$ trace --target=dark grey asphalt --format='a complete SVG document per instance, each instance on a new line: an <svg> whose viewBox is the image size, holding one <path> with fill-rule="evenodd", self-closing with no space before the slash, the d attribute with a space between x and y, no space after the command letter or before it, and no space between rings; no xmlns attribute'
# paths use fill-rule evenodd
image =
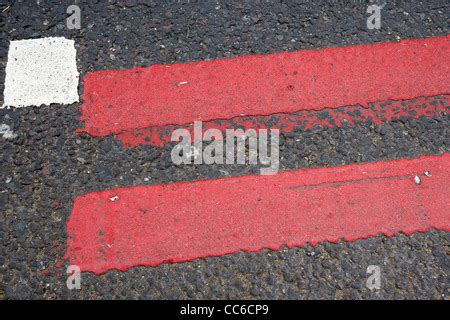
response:
<svg viewBox="0 0 450 320"><path fill-rule="evenodd" d="M170 163L170 146L163 148L142 147L128 150L111 138L101 139L76 134L79 113L78 104L70 106L46 106L0 111L0 123L8 124L19 137L12 140L1 139L0 204L0 289L8 299L39 298L53 299L74 298L276 298L287 299L336 298L340 299L379 298L442 299L448 297L449 233L433 231L408 237L399 235L389 238L382 236L350 243L322 244L315 247L232 255L152 268L137 267L123 273L112 271L100 276L82 274L82 291L69 291L65 285L67 261L58 269L54 267L65 251L65 222L70 213L73 197L84 193L113 187L215 178L225 171L231 176L252 173L253 168L241 166L202 166L176 167ZM65 28L65 9L71 2L61 5L59 1L16 1L1 8L0 87L2 92L8 40L48 36L65 36L76 40L78 51L78 67L82 76L88 71L207 59L374 42L447 34L450 7L446 0L412 3L390 1L382 10L382 30L370 31L365 29L366 5L356 0L353 5L330 1L265 2L205 2L191 1L161 1L160 5L147 1L113 1L82 5L82 30L70 31ZM450 151L449 114L439 116L388 122L378 126L367 122L351 127L296 132L282 139L281 164L284 169L315 167L439 154ZM365 287L367 265L381 266L382 289L372 292Z"/></svg>

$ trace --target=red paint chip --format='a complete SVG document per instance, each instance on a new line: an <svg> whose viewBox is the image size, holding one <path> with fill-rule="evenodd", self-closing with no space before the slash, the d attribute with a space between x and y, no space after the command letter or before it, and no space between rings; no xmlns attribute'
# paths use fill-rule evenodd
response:
<svg viewBox="0 0 450 320"><path fill-rule="evenodd" d="M299 130L307 130L317 128L326 128L357 125L356 123L370 121L377 125L400 118L417 119L424 117L431 117L442 116L450 113L448 106L450 101L450 94L431 97L422 97L406 101L395 101L372 103L368 109L358 106L350 106L332 109L302 111L289 114L275 114L268 116L238 117L228 120L215 120L202 123L202 133L209 129L220 129L223 133L227 129L279 129L282 134ZM183 126L172 126L152 127L121 132L117 137L122 143L124 147L136 147L140 145L150 145L162 147L172 141L172 132L181 128L189 131L194 141L194 128L191 124Z"/></svg>
<svg viewBox="0 0 450 320"><path fill-rule="evenodd" d="M103 136L128 130L157 126L188 124L194 121L208 121L216 119L229 119L239 116L269 115L275 113L289 113L304 110L315 110L360 104L366 107L369 102L406 99L450 93L450 82L448 64L450 53L449 35L431 38L317 50L306 50L262 56L251 56L183 64L165 65L155 65L148 68L137 68L130 70L93 72L85 76L82 112L82 119L85 123L83 131L92 135Z"/></svg>
<svg viewBox="0 0 450 320"><path fill-rule="evenodd" d="M439 156L429 156L410 160L370 163L337 167L289 171L270 176L248 176L215 180L122 188L88 194L75 198L73 211L67 224L68 237L66 257L83 271L88 271L100 274L112 269L126 270L134 266L156 266L164 262L180 262L202 257L223 255L239 251L257 251L263 248L279 249L281 245L298 246L308 243L315 244L322 241L355 240L383 233L390 236L398 232L410 233L436 229L450 231L450 199L447 191L450 178L450 153ZM416 175L420 177L420 184L415 183Z"/></svg>

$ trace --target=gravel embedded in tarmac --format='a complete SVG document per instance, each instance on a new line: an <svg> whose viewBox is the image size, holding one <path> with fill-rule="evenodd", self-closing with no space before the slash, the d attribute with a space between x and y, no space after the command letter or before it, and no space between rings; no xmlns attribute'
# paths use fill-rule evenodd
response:
<svg viewBox="0 0 450 320"><path fill-rule="evenodd" d="M235 254L152 268L136 267L126 272L110 271L102 276L82 273L82 290L68 290L65 285L67 261L62 262L61 268L56 267L65 251L65 222L70 214L73 198L84 193L122 186L145 185L250 174L255 172L256 166L223 165L175 166L170 161L171 145L161 148L146 146L127 150L112 137L98 139L74 132L79 126L79 103L68 106L57 105L14 109L0 109L0 123L8 125L16 137L1 140L0 202L3 212L0 216L0 290L7 299L42 298L48 299L83 298L213 299L217 298L344 299L374 298L405 299L443 299L448 297L449 251L449 233L433 231L406 236L401 234L389 238L383 236L347 243L323 243L319 246ZM119 69L163 63L183 62L235 56L398 40L448 34L449 4L445 1L433 1L410 4L400 1L388 2L382 11L382 27L381 31L365 29L366 5L356 2L352 5L332 4L328 1L302 1L287 4L278 2L236 2L231 5L220 2L180 1L163 1L160 6L137 0L81 5L82 27L80 31L66 30L65 11L72 1L41 1L11 1L1 7L0 68L0 91L3 92L4 71L9 40L54 36L64 36L75 39L78 52L78 68L82 77L91 70ZM413 157L450 152L449 113L438 116L396 120L377 125L368 122L346 127L295 132L281 137L281 169L318 167ZM382 275L382 289L373 291L366 288L366 267L379 264Z"/></svg>

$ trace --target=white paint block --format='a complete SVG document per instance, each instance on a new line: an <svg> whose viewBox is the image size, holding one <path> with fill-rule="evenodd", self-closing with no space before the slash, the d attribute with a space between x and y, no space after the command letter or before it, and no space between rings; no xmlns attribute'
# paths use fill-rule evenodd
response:
<svg viewBox="0 0 450 320"><path fill-rule="evenodd" d="M63 104L70 104L79 101L78 90L79 75L76 65L76 50L74 44L74 40L69 40L62 37L50 37L47 38L11 41L8 53L4 94L4 104L2 108L11 106L18 107L48 105L52 103Z"/></svg>

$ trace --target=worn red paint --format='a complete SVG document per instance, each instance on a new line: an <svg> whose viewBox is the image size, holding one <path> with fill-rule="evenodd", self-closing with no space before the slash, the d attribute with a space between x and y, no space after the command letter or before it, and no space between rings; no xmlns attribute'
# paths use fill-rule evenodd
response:
<svg viewBox="0 0 450 320"><path fill-rule="evenodd" d="M323 241L337 242L341 239L349 241L376 235L380 233L391 236L398 232L409 234L433 228L450 231L450 199L446 192L450 178L450 153L439 156L428 156L415 159L359 164L336 167L287 171L271 176L247 176L204 181L175 183L166 185L142 186L114 189L86 194L75 199L72 213L67 223L68 236L66 258L83 270L100 274L112 269L125 270L134 266L156 266L164 262L180 262L208 256L218 256L239 251L257 251L263 248L279 249L281 245L299 246L309 243L313 245ZM413 180L416 175L420 176L421 182L418 186Z"/></svg>
<svg viewBox="0 0 450 320"><path fill-rule="evenodd" d="M268 116L238 117L228 120L213 120L202 123L203 134L207 129L220 129L223 133L227 129L279 129L282 134L300 130L317 129L356 125L357 123L370 121L376 125L405 117L409 119L417 119L424 116L429 117L440 116L450 112L449 103L449 95L441 95L432 97L425 97L404 101L377 102L370 105L368 109L360 106L347 106L334 109L312 110L302 111L289 114L275 114ZM140 145L149 145L162 147L172 141L172 133L177 129L183 128L190 132L193 140L193 124L182 126L159 126L120 132L117 137L125 147L136 147Z"/></svg>
<svg viewBox="0 0 450 320"><path fill-rule="evenodd" d="M85 127L81 130L92 135L103 136L128 130L157 126L189 124L195 121L208 121L218 119L230 119L237 116L269 115L275 113L289 113L304 110L318 110L358 104L365 106L370 102L392 100L401 100L449 93L450 83L448 64L450 53L450 35L439 37L336 48L279 53L265 56L252 56L170 65L156 65L146 68L137 68L129 70L100 71L87 74L84 80L82 115Z"/></svg>

